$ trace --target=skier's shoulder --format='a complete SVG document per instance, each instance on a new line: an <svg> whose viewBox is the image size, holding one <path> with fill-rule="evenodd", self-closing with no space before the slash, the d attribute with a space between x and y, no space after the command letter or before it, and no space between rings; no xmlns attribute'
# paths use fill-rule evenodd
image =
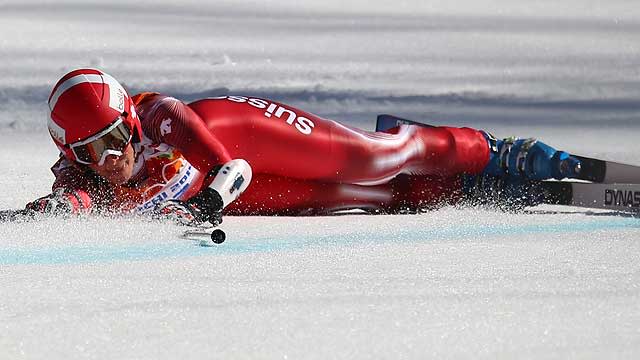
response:
<svg viewBox="0 0 640 360"><path fill-rule="evenodd" d="M164 94L156 92L143 92L133 95L131 98L137 109L142 108L147 108L160 105L164 103L170 103L174 102L183 104L183 102L176 98L169 95Z"/></svg>
<svg viewBox="0 0 640 360"><path fill-rule="evenodd" d="M176 118L180 116L184 111L185 104L177 98L167 95L155 92L144 92L132 96L132 101L134 102L136 111L140 117L144 128L146 123L154 123L167 117Z"/></svg>
<svg viewBox="0 0 640 360"><path fill-rule="evenodd" d="M140 106L147 103L151 102L156 101L160 98L164 97L165 96L157 92L141 92L143 93L139 93L132 96L131 99L136 106Z"/></svg>

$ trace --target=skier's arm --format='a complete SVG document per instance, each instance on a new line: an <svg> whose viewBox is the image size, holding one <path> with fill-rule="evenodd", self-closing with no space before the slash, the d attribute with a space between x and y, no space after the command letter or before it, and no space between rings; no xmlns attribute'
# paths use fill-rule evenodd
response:
<svg viewBox="0 0 640 360"><path fill-rule="evenodd" d="M51 169L55 176L55 180L52 186L52 193L37 199L27 204L26 208L35 212L53 215L62 215L86 213L104 208L108 208L110 203L113 198L107 184L101 183L99 179L88 171L73 164L62 157Z"/></svg>
<svg viewBox="0 0 640 360"><path fill-rule="evenodd" d="M50 215L65 215L87 213L91 211L93 206L93 202L88 191L79 186L74 186L73 179L80 179L73 170L69 169L58 174L52 188L52 193L48 195L39 198L27 204L25 208L35 212Z"/></svg>
<svg viewBox="0 0 640 360"><path fill-rule="evenodd" d="M219 140L209 130L202 118L188 106L177 99L156 94L143 94L139 99L140 115L144 118L143 125L144 132L153 142L170 144L178 149L189 162L201 172L207 174L204 184L210 184L202 190L199 194L183 204L170 203L160 206L158 213L160 217L164 217L168 212L172 216L177 213L181 219L180 223L194 223L208 221L215 225L220 224L222 211L228 204L236 199L249 185L251 178L251 168L247 162L241 159L232 160L227 151ZM185 220L184 214L191 214ZM189 220L190 217L196 221Z"/></svg>
<svg viewBox="0 0 640 360"><path fill-rule="evenodd" d="M70 191L59 188L50 194L37 199L27 204L25 208L32 211L48 215L66 215L86 213L90 211L91 207L91 199L88 194L88 193L82 190L76 190Z"/></svg>
<svg viewBox="0 0 640 360"><path fill-rule="evenodd" d="M178 149L190 163L203 173L208 173L217 166L227 163L231 158L222 144L208 129L198 114L182 102L174 98L158 96L151 107L144 113L145 119L143 123L144 132L154 141L171 145Z"/></svg>

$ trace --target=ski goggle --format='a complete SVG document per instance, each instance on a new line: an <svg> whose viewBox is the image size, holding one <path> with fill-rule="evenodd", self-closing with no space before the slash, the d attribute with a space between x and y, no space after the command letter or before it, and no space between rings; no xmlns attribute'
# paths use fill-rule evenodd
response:
<svg viewBox="0 0 640 360"><path fill-rule="evenodd" d="M93 164L103 165L108 155L122 156L124 150L132 138L132 132L125 124L121 115L116 121L106 128L95 135L83 140L68 145L75 156L75 160L79 163L88 165Z"/></svg>

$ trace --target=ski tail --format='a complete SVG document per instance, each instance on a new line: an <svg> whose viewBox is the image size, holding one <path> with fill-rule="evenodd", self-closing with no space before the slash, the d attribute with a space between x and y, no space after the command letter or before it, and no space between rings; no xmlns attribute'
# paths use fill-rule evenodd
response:
<svg viewBox="0 0 640 360"><path fill-rule="evenodd" d="M423 123L403 118L392 115L386 114L382 114L377 116L376 127L376 132L383 132L403 124L415 125L423 127L432 127L434 126Z"/></svg>
<svg viewBox="0 0 640 360"><path fill-rule="evenodd" d="M611 210L638 213L640 213L640 184L608 184L586 183L571 182L543 181L544 194L544 203L552 204Z"/></svg>

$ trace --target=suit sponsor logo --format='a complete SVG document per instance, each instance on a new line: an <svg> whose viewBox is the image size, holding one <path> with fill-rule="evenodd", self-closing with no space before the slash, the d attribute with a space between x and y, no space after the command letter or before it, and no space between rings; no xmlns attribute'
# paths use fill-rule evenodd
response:
<svg viewBox="0 0 640 360"><path fill-rule="evenodd" d="M155 208L159 204L168 200L179 199L189 188L196 177L197 171L190 165L186 165L185 169L178 174L163 186L162 190L156 194L150 199L144 202L137 207L137 213L144 213Z"/></svg>
<svg viewBox="0 0 640 360"><path fill-rule="evenodd" d="M609 189L605 189L604 200L605 205L614 206L632 207L636 208L640 207L640 191L623 190Z"/></svg>
<svg viewBox="0 0 640 360"><path fill-rule="evenodd" d="M221 96L213 99L224 99L238 103L246 103L249 105L259 109L265 109L264 114L263 112L264 117L268 119L275 118L284 120L287 124L294 127L299 132L304 135L310 135L312 132L315 125L313 121L303 116L299 116L296 112L281 105L270 102L266 100L255 98L251 98L243 96Z"/></svg>

